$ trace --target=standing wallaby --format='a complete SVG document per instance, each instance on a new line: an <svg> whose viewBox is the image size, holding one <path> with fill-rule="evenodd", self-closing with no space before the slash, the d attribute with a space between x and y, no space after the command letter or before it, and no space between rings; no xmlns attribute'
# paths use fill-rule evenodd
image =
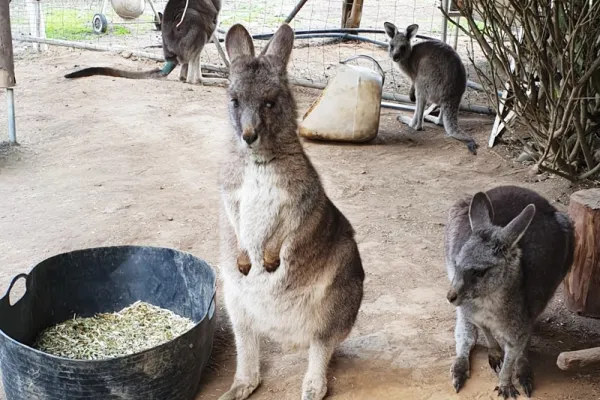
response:
<svg viewBox="0 0 600 400"><path fill-rule="evenodd" d="M389 22L384 22L384 28L390 39L389 54L392 59L411 80L410 99L416 102L416 109L412 119L399 115L398 120L407 124L417 131L422 130L423 116L427 102L437 104L440 109L438 117L426 116L428 120L444 127L448 135L464 143L472 154L477 154L478 145L470 136L458 127L458 113L461 100L466 89L467 79L466 71L461 59L452 47L440 41L428 40L412 45L410 40L415 37L418 30L418 25L414 24L407 27L404 32L400 32L395 25Z"/></svg>
<svg viewBox="0 0 600 400"><path fill-rule="evenodd" d="M221 0L169 0L165 6L162 24L162 31L163 51L166 62L163 68L140 72L119 70L114 68L94 67L84 69L65 75L65 78L78 78L96 75L102 75L132 79L165 78L172 72L177 65L181 64L180 80L195 84L203 81L200 69L200 55L205 45L213 35L216 29L218 16L221 8Z"/></svg>
<svg viewBox="0 0 600 400"><path fill-rule="evenodd" d="M528 349L534 323L552 297L571 266L573 260L574 238L572 223L567 215L558 211L544 198L531 190L514 186L500 186L485 192L478 192L470 199L463 199L450 207L445 236L446 265L451 286L447 296L448 301L456 306L456 321L455 334L457 355L451 370L454 387L458 393L470 374L469 355L477 340L477 327L483 333L487 342L489 364L494 371L499 372L499 384L495 390L505 398L517 397L519 393L512 382L514 367L518 380L527 396L531 395L533 388L533 376L528 357Z"/></svg>
<svg viewBox="0 0 600 400"><path fill-rule="evenodd" d="M321 400L327 392L327 368L336 345L346 338L353 327L362 301L364 273L352 226L326 195L317 172L306 155L298 136L297 107L287 80L287 68L294 42L294 32L287 23L280 27L260 55L256 58L252 38L241 24L230 27L226 37L226 50L230 58L229 115L233 130L228 146L228 154L221 171L221 187L223 210L220 223L221 241L221 270L225 302L235 334L237 353L237 369L232 387L219 400L244 400L260 385L259 346L261 335L280 342L309 348L308 368L303 381L302 400Z"/></svg>

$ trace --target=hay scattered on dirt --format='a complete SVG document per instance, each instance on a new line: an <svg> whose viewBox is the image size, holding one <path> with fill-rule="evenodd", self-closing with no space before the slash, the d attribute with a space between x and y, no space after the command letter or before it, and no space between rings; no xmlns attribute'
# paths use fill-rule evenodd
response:
<svg viewBox="0 0 600 400"><path fill-rule="evenodd" d="M128 355L154 347L169 341L186 332L195 325L192 320L182 317L172 312L147 303L139 301L118 312L98 314L88 318L75 317L69 320L45 330L40 334L33 347L44 352L54 355L73 359L88 360L100 360Z"/></svg>

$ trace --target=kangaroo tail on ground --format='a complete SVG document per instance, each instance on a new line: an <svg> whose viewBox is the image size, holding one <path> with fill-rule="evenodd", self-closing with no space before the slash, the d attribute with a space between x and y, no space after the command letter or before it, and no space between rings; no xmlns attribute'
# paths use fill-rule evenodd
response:
<svg viewBox="0 0 600 400"><path fill-rule="evenodd" d="M105 67L93 67L87 68L65 75L65 78L72 79L93 76L97 75L117 77L132 79L159 79L167 77L177 64L172 62L167 62L163 68L146 71L136 72L138 71L128 71Z"/></svg>

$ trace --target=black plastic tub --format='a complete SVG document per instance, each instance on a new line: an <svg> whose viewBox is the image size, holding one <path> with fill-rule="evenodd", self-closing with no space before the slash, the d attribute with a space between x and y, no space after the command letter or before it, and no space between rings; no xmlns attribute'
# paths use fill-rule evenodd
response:
<svg viewBox="0 0 600 400"><path fill-rule="evenodd" d="M43 261L33 268L28 275L22 274L14 278L6 294L0 301L0 366L7 400L192 400L197 393L202 372L208 361L211 353L215 321L216 274L206 262L189 254L166 248L125 246L86 249L58 255ZM173 311L196 322L194 328L164 344L139 353L112 359L93 361L68 359L47 354L29 347L43 329L64 321L76 315L86 317L102 312L117 312L139 300ZM25 278L25 295L11 306L9 300L10 291L16 281Z"/></svg>

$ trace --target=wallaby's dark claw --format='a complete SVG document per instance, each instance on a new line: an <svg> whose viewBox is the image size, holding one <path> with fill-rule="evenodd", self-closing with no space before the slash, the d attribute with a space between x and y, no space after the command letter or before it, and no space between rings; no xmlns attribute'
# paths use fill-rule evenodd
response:
<svg viewBox="0 0 600 400"><path fill-rule="evenodd" d="M518 390L516 389L512 383L509 383L511 384L505 386L501 385L502 386L496 386L494 390L498 392L498 397L502 396L505 399L512 398L516 399L520 394Z"/></svg>
<svg viewBox="0 0 600 400"><path fill-rule="evenodd" d="M488 355L488 361L490 366L496 373L498 375L502 367L503 362L503 358L502 354L498 354L490 353Z"/></svg>
<svg viewBox="0 0 600 400"><path fill-rule="evenodd" d="M527 370L529 371L517 372L517 378L519 382L522 387L524 392L527 397L531 397L533 390L533 378L531 370Z"/></svg>

